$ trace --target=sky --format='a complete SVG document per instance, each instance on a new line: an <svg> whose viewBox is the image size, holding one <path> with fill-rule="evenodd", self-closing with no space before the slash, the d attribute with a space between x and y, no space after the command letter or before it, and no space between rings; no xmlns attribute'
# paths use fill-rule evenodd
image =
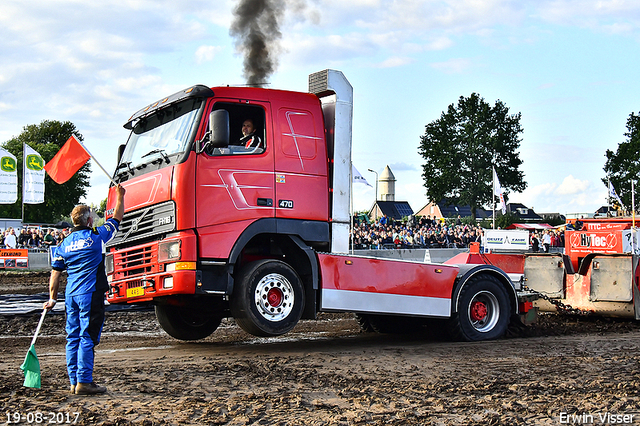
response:
<svg viewBox="0 0 640 426"><path fill-rule="evenodd" d="M396 201L408 201L415 212L428 203L421 176L424 161L417 149L427 124L437 119L451 105L475 92L492 105L500 99L512 114L521 113L522 137L519 154L527 190L509 195L509 201L521 203L539 213L590 214L607 202L607 189L603 182L606 149L616 151L619 143L624 142L628 115L640 112L640 2L633 0L348 0L286 0L279 26L277 65L267 87L306 92L308 74L328 68L341 70L354 88L353 164L372 186L354 186L354 210L369 210L375 199L375 177L388 165L396 178ZM133 0L90 2L75 0L3 0L0 13L0 144L20 134L25 126L48 120L72 121L83 136L85 146L110 174L116 167L117 148L129 138L123 126L132 113L165 96L197 83L211 86L244 84L243 57L229 31L237 1ZM86 202L97 204L107 196L109 179L94 163Z"/></svg>

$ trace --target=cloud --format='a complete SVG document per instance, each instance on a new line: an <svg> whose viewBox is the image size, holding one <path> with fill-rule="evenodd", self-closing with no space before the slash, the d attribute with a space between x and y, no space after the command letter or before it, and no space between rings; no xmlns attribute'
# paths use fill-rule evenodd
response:
<svg viewBox="0 0 640 426"><path fill-rule="evenodd" d="M429 42L424 46L428 50L444 50L453 46L454 44L450 37L439 37Z"/></svg>
<svg viewBox="0 0 640 426"><path fill-rule="evenodd" d="M608 1L596 0L551 0L547 1L540 1L535 11L535 15L546 21L562 25L569 25L595 29L614 34L636 32L640 26L640 4L633 0L612 0Z"/></svg>
<svg viewBox="0 0 640 426"><path fill-rule="evenodd" d="M363 34L353 33L341 35L336 34L316 37L303 34L299 34L295 37L290 36L283 39L282 46L286 52L284 56L288 57L290 62L297 63L303 63L307 65L322 64L326 65L328 63L334 66L344 61L352 61L358 58L373 55L379 50L379 47Z"/></svg>
<svg viewBox="0 0 640 426"><path fill-rule="evenodd" d="M207 45L210 24L201 12L206 9L213 14L221 7L204 0L195 0L188 3L178 1L116 0L106 3L69 0L47 1L35 0L31 2L4 2L0 17L0 116L0 143L18 135L26 125L39 123L45 120L71 121L85 137L85 145L95 155L104 159L103 166L112 171L115 166L115 147L126 139L126 133L121 126L133 112L165 94L175 92L178 88L168 85L163 74L170 66L160 68L154 65L164 56L176 55L187 45Z"/></svg>
<svg viewBox="0 0 640 426"><path fill-rule="evenodd" d="M530 208L534 208L537 213L542 213L555 212L563 214L574 213L593 213L598 207L593 208L594 200L605 200L606 194L606 188L598 182L577 179L572 174L564 177L561 183L553 182L549 182L531 187L520 193L513 193L509 194L509 202L520 203Z"/></svg>
<svg viewBox="0 0 640 426"><path fill-rule="evenodd" d="M221 52L224 48L220 46L199 46L195 53L196 64L201 64L206 62L210 62L213 60L217 53Z"/></svg>
<svg viewBox="0 0 640 426"><path fill-rule="evenodd" d="M398 171L421 171L421 167L418 165L408 163L404 162L397 162L389 165L390 169L394 172Z"/></svg>
<svg viewBox="0 0 640 426"><path fill-rule="evenodd" d="M317 43L306 39L305 48L314 45L322 46L330 36L338 36L342 41L353 42L357 33L359 40L358 45L367 44L372 51L389 51L396 58L404 58L421 52L446 50L460 43L458 39L468 36L486 39L491 44L518 44L529 43L547 22L595 28L615 34L630 33L640 28L640 6L631 0L604 1L600 0L542 0L538 2L522 2L511 0L363 0L359 1L319 0L310 2L288 14L288 25L283 33L294 52L302 31L309 35L309 26L317 27ZM344 45L336 51L323 50L324 56L332 60L340 59L340 54L348 49ZM460 72L462 63L458 60L457 67L451 67L457 63L435 63L455 73ZM294 58L306 57L295 53ZM293 5L305 4L301 0ZM356 53L355 58L363 56Z"/></svg>
<svg viewBox="0 0 640 426"><path fill-rule="evenodd" d="M455 58L447 61L431 63L430 66L435 69L443 72L447 74L459 74L463 73L470 68L472 64L470 60L465 58Z"/></svg>
<svg viewBox="0 0 640 426"><path fill-rule="evenodd" d="M0 63L0 103L13 106L0 119L0 128L5 129L39 122L43 119L62 119L72 121L77 124L84 119L100 117L106 122L111 117L128 117L133 109L138 108L148 101L150 92L152 99L158 96L158 85L161 81L159 69L144 64L149 56L176 51L184 43L201 38L207 33L204 26L190 17L190 12L196 12L208 2L194 1L188 7L168 1L151 2L116 1L107 3L85 3L74 1L8 2L0 17L0 53L4 59ZM28 123L20 121L27 115L38 118Z"/></svg>
<svg viewBox="0 0 640 426"><path fill-rule="evenodd" d="M404 57L391 57L382 62L377 65L378 68L389 68L398 67L409 64L415 61L413 60L415 59Z"/></svg>
<svg viewBox="0 0 640 426"><path fill-rule="evenodd" d="M554 192L558 195L563 195L561 196L569 195L573 195L581 193L585 191L589 188L590 184L589 180L581 180L577 179L570 174L569 176L565 177L562 183L558 186Z"/></svg>
<svg viewBox="0 0 640 426"><path fill-rule="evenodd" d="M333 15L346 16L341 14L341 9L350 7L352 15L356 8L360 26L371 29L384 30L391 28L403 28L412 33L437 30L458 33L476 31L500 23L511 25L516 24L526 17L524 9L519 2L508 0L450 0L446 1L434 0L419 1L413 0L378 1L379 6L375 8L366 4L354 8L350 2L333 3Z"/></svg>
<svg viewBox="0 0 640 426"><path fill-rule="evenodd" d="M525 10L518 2L510 0L488 0L480 2L476 0L428 0L424 1L408 0L374 0L350 1L326 0L319 3L307 4L303 11L289 14L288 22L283 26L283 44L294 62L311 60L310 51L316 58L320 51L323 60L340 61L349 58L357 58L383 52L388 58L377 65L382 68L402 65L415 60L415 55L428 51L443 51L456 45L455 38L470 34L476 37L489 37L496 33L491 26L498 25L515 26L526 17ZM460 71L461 61L448 64L435 64L456 72ZM312 20L309 15L310 10L320 18ZM309 26L315 27L318 31L310 31Z"/></svg>

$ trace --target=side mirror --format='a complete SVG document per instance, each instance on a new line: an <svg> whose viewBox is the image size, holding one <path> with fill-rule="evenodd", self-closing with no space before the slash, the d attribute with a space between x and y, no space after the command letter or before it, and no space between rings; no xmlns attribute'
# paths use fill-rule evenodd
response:
<svg viewBox="0 0 640 426"><path fill-rule="evenodd" d="M229 114L227 110L219 109L221 110L215 110L210 113L208 125L208 130L201 141L197 145L197 153L203 152L208 148L223 148L229 146L230 136Z"/></svg>
<svg viewBox="0 0 640 426"><path fill-rule="evenodd" d="M209 122L210 144L215 148L227 147L229 145L230 137L230 133L229 114L227 110L218 110L212 111L209 118Z"/></svg>
<svg viewBox="0 0 640 426"><path fill-rule="evenodd" d="M117 155L117 160L116 164L120 164L122 156L124 152L126 146L125 144L121 144L120 146L119 144Z"/></svg>

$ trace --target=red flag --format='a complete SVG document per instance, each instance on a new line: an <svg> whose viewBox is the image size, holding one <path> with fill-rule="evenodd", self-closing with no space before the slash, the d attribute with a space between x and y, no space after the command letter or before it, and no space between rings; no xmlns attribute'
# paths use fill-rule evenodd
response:
<svg viewBox="0 0 640 426"><path fill-rule="evenodd" d="M72 135L58 152L44 167L45 170L52 179L59 184L63 184L71 178L91 157L89 153L84 148L76 138Z"/></svg>

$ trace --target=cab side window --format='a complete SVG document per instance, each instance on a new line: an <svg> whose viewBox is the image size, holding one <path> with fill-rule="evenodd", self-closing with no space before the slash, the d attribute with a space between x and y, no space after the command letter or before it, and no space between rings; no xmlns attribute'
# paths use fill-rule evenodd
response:
<svg viewBox="0 0 640 426"><path fill-rule="evenodd" d="M210 155L241 155L260 154L264 152L267 146L265 127L265 114L263 108L256 106L250 106L225 103L215 103L213 109L224 109L229 112L230 138L230 142L228 147L220 148L215 148L210 151Z"/></svg>

